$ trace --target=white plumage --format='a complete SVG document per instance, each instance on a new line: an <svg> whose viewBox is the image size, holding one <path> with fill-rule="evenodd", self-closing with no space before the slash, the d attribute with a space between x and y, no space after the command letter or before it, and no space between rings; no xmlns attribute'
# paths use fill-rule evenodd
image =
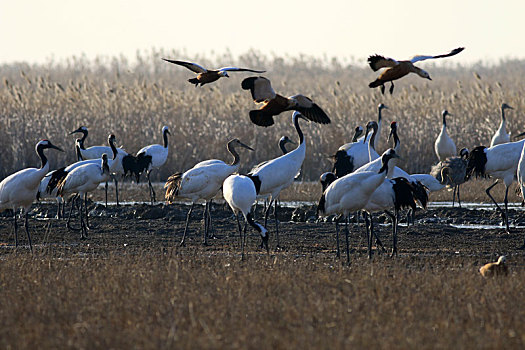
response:
<svg viewBox="0 0 525 350"><path fill-rule="evenodd" d="M156 199L156 195L150 180L150 175L152 170L160 167L165 164L168 156L168 136L170 133L168 127L164 126L162 129L163 145L158 144L154 144L144 147L137 152L137 158L148 158L148 163L146 166L146 173L148 181L150 192L150 196L152 204Z"/></svg>
<svg viewBox="0 0 525 350"><path fill-rule="evenodd" d="M501 121L498 129L491 139L491 143L490 145L491 147L499 144L506 143L510 142L510 133L507 133L506 128L505 108L506 109L513 109L512 107L505 103L504 102L501 106Z"/></svg>
<svg viewBox="0 0 525 350"><path fill-rule="evenodd" d="M238 217L238 213L241 212L245 218L245 222L249 224L260 233L267 251L268 253L268 232L264 226L254 221L251 215L251 209L255 202L257 197L255 185L251 178L242 175L234 174L227 177L223 184L223 196L236 216L240 237L241 235L242 257L244 257L244 248L246 241L246 223L244 227L244 234L242 234Z"/></svg>
<svg viewBox="0 0 525 350"><path fill-rule="evenodd" d="M446 115L451 116L447 110L443 110L442 115L442 127L441 131L436 139L434 147L435 148L435 152L437 156L440 161L444 160L448 157L455 156L457 153L456 146L454 142L450 137L447 132L446 127Z"/></svg>
<svg viewBox="0 0 525 350"><path fill-rule="evenodd" d="M232 163L228 164L223 161L215 159L206 161L199 163L192 168L183 173L177 173L169 177L165 185L166 191L165 197L168 202L172 202L177 197L187 198L191 200L192 204L188 212L186 222L184 234L180 245L184 245L189 219L195 203L199 200L205 200L204 223L204 243L207 244L207 237L209 210L209 203L220 189L225 179L233 173L238 171L240 158L234 147L239 146L253 151L253 149L236 139L234 139L228 142L227 148L234 158Z"/></svg>
<svg viewBox="0 0 525 350"><path fill-rule="evenodd" d="M372 121L367 124L365 137L360 139L363 141L355 142L341 146L334 156L335 162L332 170L336 175L337 177L341 177L354 171L363 165L380 157L373 147L375 140L375 135L377 134L378 126L375 121ZM372 142L364 142L370 134L372 135L369 140Z"/></svg>
<svg viewBox="0 0 525 350"><path fill-rule="evenodd" d="M28 211L36 196L41 181L49 170L49 163L43 151L48 148L56 149L62 151L61 149L55 146L49 140L42 140L36 144L36 151L41 160L41 168L27 168L10 175L0 182L0 212L8 209L12 209L14 213L14 226L16 247L18 244L18 237L16 217L18 208L22 208L25 216L25 227L31 251L32 251L32 246L30 234L28 228Z"/></svg>
<svg viewBox="0 0 525 350"><path fill-rule="evenodd" d="M68 172L66 177L62 180L60 182L57 187L57 194L63 197L72 194L77 194L80 199L81 238L85 238L87 235L87 230L83 218L83 207L88 204L83 202L86 194L96 189L100 183L108 181L110 177L110 172L107 155L104 153L98 161L94 163L86 163L75 167ZM87 207L86 209L86 220L87 218Z"/></svg>
<svg viewBox="0 0 525 350"><path fill-rule="evenodd" d="M518 166L525 140L501 144L488 148L481 146L476 147L470 153L466 170L467 176L475 175L484 177L488 175L497 179L495 183L490 186L486 189L486 193L496 206L497 210L502 214L502 218L506 225L506 231L509 232L508 213L508 188L517 177L517 172ZM490 191L501 179L504 183L506 188L504 197L505 211L501 209L490 193Z"/></svg>
<svg viewBox="0 0 525 350"><path fill-rule="evenodd" d="M281 191L289 186L293 183L294 179L300 170L304 160L306 147L304 136L299 126L299 118L306 119L299 112L295 111L292 116L292 122L295 127L299 137L299 145L293 150L284 155L269 161L250 174L256 183L259 182L260 185L258 189L257 194L261 196L271 195L271 201L265 213L265 227L266 225L267 217L273 201L274 207L274 212L276 227L276 236L277 246L279 247L278 225L277 214L277 200Z"/></svg>
<svg viewBox="0 0 525 350"><path fill-rule="evenodd" d="M342 215L345 219L349 213L361 210L366 206L374 191L382 184L386 177L389 165L389 160L398 156L393 149L389 149L381 156L382 166L378 172L374 171L369 171L357 172L346 175L336 180L326 188L319 202L318 208L318 212L324 216L335 215ZM347 259L349 263L348 237L348 228L346 225ZM339 232L337 226L335 231Z"/></svg>

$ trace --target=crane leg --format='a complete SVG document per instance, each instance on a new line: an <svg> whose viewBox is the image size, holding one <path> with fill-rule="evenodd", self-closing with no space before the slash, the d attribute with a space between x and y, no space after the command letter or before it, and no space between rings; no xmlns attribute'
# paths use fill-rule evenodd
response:
<svg viewBox="0 0 525 350"><path fill-rule="evenodd" d="M25 209L24 211L25 221L24 226L25 224L25 229L27 236L31 253L33 253L33 251L31 237L29 230L28 220L29 216L27 211Z"/></svg>
<svg viewBox="0 0 525 350"><path fill-rule="evenodd" d="M150 171L147 171L147 175L148 183L150 191L150 196L152 206L156 200L156 194L150 180Z"/></svg>
<svg viewBox="0 0 525 350"><path fill-rule="evenodd" d="M91 228L89 224L88 214L87 201L87 193L85 193L84 196L84 202L85 218L86 228L89 229Z"/></svg>
<svg viewBox="0 0 525 350"><path fill-rule="evenodd" d="M241 260L244 261L244 249L246 242L246 236L247 224L247 220L245 217L245 222L243 230L243 235L241 238Z"/></svg>
<svg viewBox="0 0 525 350"><path fill-rule="evenodd" d="M81 239L85 239L87 236L87 234L85 225L83 217L83 212L84 210L83 205L83 201L81 197L80 199L80 206L79 211L80 215L81 233Z"/></svg>
<svg viewBox="0 0 525 350"><path fill-rule="evenodd" d="M339 230L339 221L341 220L342 216L340 216L335 220L336 236L336 257L339 258L340 258L340 247Z"/></svg>
<svg viewBox="0 0 525 350"><path fill-rule="evenodd" d="M267 208L265 205L265 214L264 223L264 227L267 227L267 222L269 214L269 211L272 206L274 199L272 198Z"/></svg>
<svg viewBox="0 0 525 350"><path fill-rule="evenodd" d="M368 258L371 259L372 257L372 243L373 227L371 223L372 219L372 215L370 215L370 219L369 220L369 215L367 212L363 212L363 217L364 215L366 229L367 237L367 242Z"/></svg>
<svg viewBox="0 0 525 350"><path fill-rule="evenodd" d="M393 94L394 89L394 85L393 81L391 81L391 85L389 89L390 94Z"/></svg>
<svg viewBox="0 0 525 350"><path fill-rule="evenodd" d="M499 205L497 203L490 193L490 191L493 187L499 183L499 180L496 180L495 183L490 186L486 189L486 192L489 197L495 205L497 209L500 213L502 216L503 221L506 223L506 228L507 232L509 232L508 223L507 210L503 211ZM507 198L508 188L506 188L505 202L505 206L507 209Z"/></svg>
<svg viewBox="0 0 525 350"><path fill-rule="evenodd" d="M239 233L240 243L242 246L242 231L240 222L238 213L234 213L234 214L236 218L238 230Z"/></svg>
<svg viewBox="0 0 525 350"><path fill-rule="evenodd" d="M75 195L71 200L71 207L69 212L68 219L66 223L66 227L70 230L74 231L78 231L78 229L73 228L71 224L71 218L73 209L76 203L76 201L78 197L78 195Z"/></svg>
<svg viewBox="0 0 525 350"><path fill-rule="evenodd" d="M510 189L506 186L504 202L505 208L505 215L506 233L509 234L510 232L509 222L508 217L508 189Z"/></svg>
<svg viewBox="0 0 525 350"><path fill-rule="evenodd" d="M380 89L382 94L384 95L385 89L384 83L383 85L381 85Z"/></svg>
<svg viewBox="0 0 525 350"><path fill-rule="evenodd" d="M347 263L349 266L350 262L349 245L349 226L348 217L346 217L345 224L345 231L346 247Z"/></svg>
<svg viewBox="0 0 525 350"><path fill-rule="evenodd" d="M208 213L209 203L210 202L206 201L203 215L204 234L203 237L203 245L207 246L208 245L208 241L207 218Z"/></svg>
<svg viewBox="0 0 525 350"><path fill-rule="evenodd" d="M279 223L277 215L278 202L276 199L274 202L274 215L276 231L276 248L281 248L279 240Z"/></svg>
<svg viewBox="0 0 525 350"><path fill-rule="evenodd" d="M17 216L17 210L15 209L13 210L14 214L13 218L14 220L14 224L15 242L15 247L18 247L18 233Z"/></svg>
<svg viewBox="0 0 525 350"><path fill-rule="evenodd" d="M191 214L194 207L194 202L192 202L192 204L187 214L187 215L184 232L183 237L179 245L180 246L184 246L185 244L185 240L187 233L188 226Z"/></svg>
<svg viewBox="0 0 525 350"><path fill-rule="evenodd" d="M113 177L115 185L116 197L116 204L117 206L121 205L119 203L119 197L118 184L118 180L116 175L113 176Z"/></svg>
<svg viewBox="0 0 525 350"><path fill-rule="evenodd" d="M105 206L107 209L108 205L108 181L106 181L105 184Z"/></svg>
<svg viewBox="0 0 525 350"><path fill-rule="evenodd" d="M458 205L460 209L461 207L460 192L460 185L457 185L457 195Z"/></svg>

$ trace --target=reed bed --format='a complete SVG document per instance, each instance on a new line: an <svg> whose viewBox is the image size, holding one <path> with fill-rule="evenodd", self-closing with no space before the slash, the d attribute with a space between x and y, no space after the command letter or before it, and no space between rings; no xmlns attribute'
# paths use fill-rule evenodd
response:
<svg viewBox="0 0 525 350"><path fill-rule="evenodd" d="M21 168L39 164L33 147L39 139L47 138L67 150L66 154L50 154L53 168L74 161L74 137L68 133L83 124L90 129L87 145L105 144L108 133L114 133L124 148L132 154L145 145L161 142L160 129L167 124L172 132L169 157L166 165L153 177L157 180L164 180L173 172L187 169L200 160L212 158L230 159L225 147L229 139L236 137L256 148L256 152L242 152L242 163L245 169L258 162L278 155L277 141L283 135L296 136L288 114L280 115L272 128L255 127L249 120L247 112L255 107L249 92L241 90L240 81L249 74L231 73L232 77L201 88L195 88L186 81L194 73L162 61L161 57L185 58L179 51L153 51L138 54L134 65L123 58L103 58L90 61L78 56L61 62L50 62L44 65L12 64L0 66L3 82L0 87L0 146L4 151L0 160L0 177L5 176ZM499 123L499 107L503 101L516 108L508 113L509 127L514 133L524 130L520 121L525 105L522 97L525 89L521 77L525 71L525 61L505 61L490 67L479 65L464 67L447 62L440 66L424 63L434 80L430 82L409 76L397 82L394 94L382 96L379 91L366 87L375 75L369 68L352 63L343 63L336 59L300 58L268 56L255 51L235 58L228 54L193 58L199 63L210 66L235 65L267 70L275 90L285 95L300 93L310 96L331 116L331 125L303 124L307 140L307 154L303 169L304 179L315 181L321 172L331 169L330 155L351 139L355 127L377 118L376 106L382 102L391 108L384 112L384 130L381 136L379 151L385 149L388 125L391 120L398 121L402 145L403 167L410 172L427 172L436 160L432 145L441 127L441 110L448 109L454 116L449 119L448 129L458 148L489 144L492 135Z"/></svg>

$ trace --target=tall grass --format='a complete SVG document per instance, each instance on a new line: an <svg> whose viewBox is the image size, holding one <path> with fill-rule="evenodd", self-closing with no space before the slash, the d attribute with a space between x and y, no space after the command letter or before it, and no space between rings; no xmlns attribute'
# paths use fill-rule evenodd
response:
<svg viewBox="0 0 525 350"><path fill-rule="evenodd" d="M172 133L168 162L159 172L157 179L164 179L175 171L185 170L200 160L212 158L230 159L224 145L235 136L257 149L255 153L245 152L241 155L245 169L264 159L278 155L277 142L281 135L296 136L288 114L279 115L275 126L268 128L255 127L249 120L248 111L256 107L247 91L240 90L240 82L248 74L232 73L231 77L201 88L195 88L186 81L194 73L162 61L161 57L185 58L178 52L153 51L138 54L134 65L122 57L88 60L82 57L74 57L62 62L50 62L44 65L13 64L0 66L3 81L0 87L0 147L3 151L0 160L0 177L22 168L39 164L33 147L39 139L46 138L68 150L66 154L51 154L52 167L56 167L74 161L74 137L68 133L83 124L91 130L86 145L105 144L108 133L114 133L126 150L133 153L145 145L162 142L160 131L163 125L170 126ZM350 140L355 126L376 118L376 107L381 101L391 108L383 113L385 129L391 120L398 120L405 168L411 172L426 172L435 161L433 143L441 127L440 111L446 107L454 116L449 121L447 129L459 148L487 144L499 123L499 106L505 101L516 109L507 114L512 132L523 131L523 126L519 121L525 107L523 96L525 88L521 78L525 71L525 61L505 61L495 66L454 66L448 61L445 66L435 66L431 63L424 63L434 80L429 82L410 76L396 82L395 94L382 96L378 91L366 87L376 74L366 67L342 63L338 60L268 56L257 52L249 52L239 58L226 54L213 57L192 57L195 61L210 67L234 65L267 70L275 90L285 95L300 93L310 96L331 116L331 125L303 124L307 140L307 153L303 171L305 179L316 180L321 172L330 169L329 157L342 144ZM380 151L386 147L386 131L381 134Z"/></svg>

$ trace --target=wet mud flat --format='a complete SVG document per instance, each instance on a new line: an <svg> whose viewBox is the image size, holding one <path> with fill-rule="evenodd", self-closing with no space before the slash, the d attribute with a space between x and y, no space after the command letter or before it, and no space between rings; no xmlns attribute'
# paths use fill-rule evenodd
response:
<svg viewBox="0 0 525 350"><path fill-rule="evenodd" d="M178 203L169 205L138 203L116 206L90 202L88 206L90 227L87 239L80 240L80 232L68 230L64 219L55 219L56 207L55 203L39 203L33 206L30 217L30 225L35 251L63 254L88 254L95 255L112 253L141 254L148 250L152 254L173 249L182 254L214 254L239 255L240 243L235 219L228 205L219 201L212 204L212 234L207 245L203 245L202 226L203 205L195 205L189 226L186 244L180 248L179 243L182 237L189 203ZM491 207L467 208L450 207L437 205L425 211L417 210L414 224L407 226L404 214L398 231L398 255L422 256L455 255L476 256L489 258L498 254L522 255L522 251L515 249L523 244L525 236L525 212L520 208L510 209L511 234L506 234L501 224L501 215ZM278 213L280 249L276 250L275 223L271 214L267 226L270 232L270 253L275 254L332 259L336 251L335 228L332 218L317 220L315 213L315 205L298 203L294 206L282 205ZM360 256L366 255L366 239L363 219L356 225L356 218L352 217L349 225L351 253ZM14 251L14 238L10 213L4 212L0 217L0 255ZM392 243L390 220L385 214L374 214L375 227L389 253ZM264 254L257 233L248 226L247 253L252 254ZM23 226L23 220L19 220L19 239L21 245L26 245L27 241ZM256 220L263 221L263 208L260 204L255 211ZM80 225L74 211L72 223L75 228ZM341 237L341 249L344 249L344 233Z"/></svg>

